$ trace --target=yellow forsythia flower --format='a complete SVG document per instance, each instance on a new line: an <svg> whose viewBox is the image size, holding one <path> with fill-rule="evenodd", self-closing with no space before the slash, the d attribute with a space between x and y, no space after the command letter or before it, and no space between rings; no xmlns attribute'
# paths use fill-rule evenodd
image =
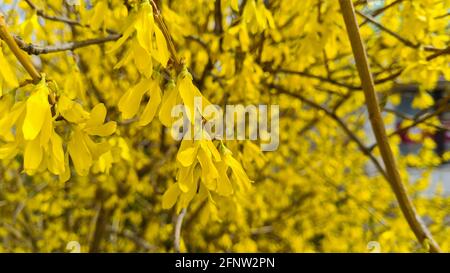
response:
<svg viewBox="0 0 450 273"><path fill-rule="evenodd" d="M137 85L127 91L121 98L118 104L119 110L122 114L122 117L124 120L133 118L139 110L139 107L143 98L144 94L148 94L150 98L147 104L140 117L139 122L139 126L144 126L150 123L153 119L157 111L159 105L161 101L161 90L158 81L153 79L149 79L143 78Z"/></svg>
<svg viewBox="0 0 450 273"><path fill-rule="evenodd" d="M10 88L17 87L19 84L17 80L16 76L13 72L0 47L0 96L1 98L3 92L2 90L4 86Z"/></svg>
<svg viewBox="0 0 450 273"><path fill-rule="evenodd" d="M90 113L90 118L76 127L68 144L68 151L78 174L84 176L88 174L89 170L93 163L93 162L98 160L100 156L107 152L111 148L107 142L95 143L90 137L90 135L104 136L108 136L114 133L116 129L116 123L112 121L103 124L106 116L106 107L102 104L97 104Z"/></svg>
<svg viewBox="0 0 450 273"><path fill-rule="evenodd" d="M119 68L127 64L132 58L137 68L142 75L148 78L152 77L153 69L153 58L164 67L166 67L169 59L170 54L167 47L167 43L163 34L159 27L155 24L153 16L153 9L148 1L143 1L139 6L139 10L132 16L131 16L122 33L122 37L110 48L109 52L117 51L135 32L136 34L132 39L132 40L130 49L126 52L121 60L116 64L115 68Z"/></svg>

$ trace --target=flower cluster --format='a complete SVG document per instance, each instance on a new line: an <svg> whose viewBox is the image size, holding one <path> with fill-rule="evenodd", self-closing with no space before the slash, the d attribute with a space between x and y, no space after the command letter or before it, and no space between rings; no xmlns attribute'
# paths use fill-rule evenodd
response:
<svg viewBox="0 0 450 273"><path fill-rule="evenodd" d="M69 155L78 174L84 176L88 174L90 168L109 148L108 143L97 143L89 136L108 136L114 133L116 128L116 122L104 123L107 108L102 104L96 105L90 113L84 110L80 104L71 100L63 94L58 94L58 88L51 82L47 82L44 74L38 84L24 87L22 91L30 94L22 100L15 101L12 96L4 96L0 102L4 115L0 120L0 159L10 159L19 154L23 154L23 167L25 172L30 175L45 170L59 176L64 182L70 178Z"/></svg>

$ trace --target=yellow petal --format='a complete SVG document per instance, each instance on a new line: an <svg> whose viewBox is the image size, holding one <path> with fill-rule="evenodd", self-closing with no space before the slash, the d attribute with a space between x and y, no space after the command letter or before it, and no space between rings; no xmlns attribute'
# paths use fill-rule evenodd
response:
<svg viewBox="0 0 450 273"><path fill-rule="evenodd" d="M173 121L172 115L171 115L173 107L177 104L178 93L176 89L172 87L169 87L165 92L162 99L161 107L159 113L159 119L164 126L169 127L170 127Z"/></svg>
<svg viewBox="0 0 450 273"><path fill-rule="evenodd" d="M245 23L242 23L239 32L239 39L241 47L241 48L244 52L248 51L249 46L250 42L247 28Z"/></svg>
<svg viewBox="0 0 450 273"><path fill-rule="evenodd" d="M18 152L17 143L13 142L9 143L7 143L1 146L0 147L0 159L10 159L14 157Z"/></svg>
<svg viewBox="0 0 450 273"><path fill-rule="evenodd" d="M158 82L155 81L152 85L151 89L150 90L150 99L147 104L140 118L139 122L139 126L144 126L148 124L152 121L161 102L161 90L159 86Z"/></svg>
<svg viewBox="0 0 450 273"><path fill-rule="evenodd" d="M78 129L76 129L71 139L68 144L68 151L71 158L74 166L77 173L82 176L86 176L89 172L89 170L92 164L92 156L84 140L83 133Z"/></svg>
<svg viewBox="0 0 450 273"><path fill-rule="evenodd" d="M53 129L53 121L51 115L51 113L48 113L45 117L45 119L42 126L40 134L40 144L42 147L46 147L50 139Z"/></svg>
<svg viewBox="0 0 450 273"><path fill-rule="evenodd" d="M164 194L162 198L162 208L164 209L168 209L174 206L180 193L180 190L177 183L170 185L166 192Z"/></svg>
<svg viewBox="0 0 450 273"><path fill-rule="evenodd" d="M180 194L178 204L180 207L181 208L186 208L195 196L197 192L197 188L195 185L197 184L194 184L194 186L190 188L188 192L184 192ZM198 181L199 175L194 174L194 178L193 181Z"/></svg>
<svg viewBox="0 0 450 273"><path fill-rule="evenodd" d="M195 166L196 165L192 165L188 167L184 167L180 168L177 179L179 184L179 187L181 191L186 192L190 191L194 186L194 180L193 173Z"/></svg>
<svg viewBox="0 0 450 273"><path fill-rule="evenodd" d="M92 109L90 114L90 118L86 123L86 127L92 127L97 126L103 124L106 116L107 111L106 108L103 103L99 103Z"/></svg>
<svg viewBox="0 0 450 273"><path fill-rule="evenodd" d="M57 105L59 113L68 121L74 123L81 123L89 119L89 112L85 111L81 105L80 104L73 101L66 96L62 95L59 99Z"/></svg>
<svg viewBox="0 0 450 273"><path fill-rule="evenodd" d="M90 27L94 30L98 30L104 21L106 14L104 13L106 13L108 9L108 5L106 1L100 1L95 5L93 14L89 22Z"/></svg>
<svg viewBox="0 0 450 273"><path fill-rule="evenodd" d="M17 80L16 76L13 72L9 65L9 64L3 54L2 50L0 48L0 74L6 84L10 87L17 87L19 84Z"/></svg>
<svg viewBox="0 0 450 273"><path fill-rule="evenodd" d="M140 45L150 53L152 49L152 40L154 24L153 13L151 6L148 2L144 2L141 6L139 13L138 18L136 22L135 27L137 34L137 39Z"/></svg>
<svg viewBox="0 0 450 273"><path fill-rule="evenodd" d="M198 153L197 157L202 168L202 178L204 178L206 182L207 181L212 183L217 178L219 177L218 172L212 161L210 154L208 156L208 154L204 149L200 149ZM215 182L214 184L214 190L215 188ZM211 189L212 188L208 187L209 188Z"/></svg>
<svg viewBox="0 0 450 273"><path fill-rule="evenodd" d="M186 74L182 78L177 84L178 90L185 106L189 118L192 123L194 123L195 111L200 111L201 114L204 108L212 104L208 100L203 97L199 90L195 86L192 82L192 76L187 72L183 72ZM197 110L195 103L195 98L200 98L202 108Z"/></svg>
<svg viewBox="0 0 450 273"><path fill-rule="evenodd" d="M42 161L43 157L43 150L41 146L40 147L39 139L37 138L32 141L29 141L26 145L24 152L24 170L27 174L32 175L36 172L40 165Z"/></svg>
<svg viewBox="0 0 450 273"><path fill-rule="evenodd" d="M202 142L202 146L204 149L208 149L211 153L215 161L221 161L221 156L219 152L211 140L205 140L203 141Z"/></svg>
<svg viewBox="0 0 450 273"><path fill-rule="evenodd" d="M56 175L64 174L65 172L65 157L63 148L63 144L62 140L60 136L54 132L53 131L50 141L50 149L47 164L49 171Z"/></svg>
<svg viewBox="0 0 450 273"><path fill-rule="evenodd" d="M37 91L30 96L27 101L26 106L26 113L22 129L25 140L30 140L34 139L38 135L47 116L50 115L51 117L50 107L48 101L48 89L45 83L40 82L37 87Z"/></svg>
<svg viewBox="0 0 450 273"><path fill-rule="evenodd" d="M83 139L85 143L89 150L93 160L94 161L98 160L101 156L109 151L110 151L111 147L109 143L107 142L103 142L97 143L92 140L87 134L83 134Z"/></svg>
<svg viewBox="0 0 450 273"><path fill-rule="evenodd" d="M227 172L228 166L223 162L217 162L216 165L219 175L219 178L217 184L217 190L216 190L218 194L223 196L227 196L232 195L233 191L232 185L228 177Z"/></svg>
<svg viewBox="0 0 450 273"><path fill-rule="evenodd" d="M166 40L162 32L159 28L160 27L155 27L155 33L157 50L152 52L154 57L163 67L167 67L167 64L170 57L170 54L168 49Z"/></svg>
<svg viewBox="0 0 450 273"><path fill-rule="evenodd" d="M231 168L234 175L240 187L241 187L245 190L249 188L251 181L243 169L240 163L229 154L226 154L224 158L225 163Z"/></svg>
<svg viewBox="0 0 450 273"><path fill-rule="evenodd" d="M182 166L187 167L193 164L194 161L196 157L198 149L197 147L190 147L178 152L177 157L178 162L180 162Z"/></svg>
<svg viewBox="0 0 450 273"><path fill-rule="evenodd" d="M132 44L132 48L134 57L134 62L136 66L136 67L141 74L147 78L151 78L153 71L153 66L152 57L150 53L137 42L135 40Z"/></svg>
<svg viewBox="0 0 450 273"><path fill-rule="evenodd" d="M415 96L415 97L412 103L412 107L418 109L425 109L434 105L434 101L433 97L427 92L425 91L421 91L420 90L419 95Z"/></svg>
<svg viewBox="0 0 450 273"><path fill-rule="evenodd" d="M108 136L114 133L116 129L116 122L111 121L105 124L102 123L104 122L106 115L106 108L103 103L100 103L95 106L91 112L90 117L86 124L85 132L91 135L106 136Z"/></svg>
<svg viewBox="0 0 450 273"><path fill-rule="evenodd" d="M24 102L17 102L12 108L5 116L0 119L0 137L7 141L14 141L15 137L12 133L12 132L11 128L24 113L26 108L26 103Z"/></svg>
<svg viewBox="0 0 450 273"><path fill-rule="evenodd" d="M86 132L90 135L95 135L104 137L112 135L116 130L117 126L116 122L112 121L109 122L99 126L88 128L85 129Z"/></svg>
<svg viewBox="0 0 450 273"><path fill-rule="evenodd" d="M151 80L143 79L135 86L127 91L121 98L118 104L119 111L122 113L122 118L125 120L133 118L137 113L139 109L144 93L148 91L151 86Z"/></svg>

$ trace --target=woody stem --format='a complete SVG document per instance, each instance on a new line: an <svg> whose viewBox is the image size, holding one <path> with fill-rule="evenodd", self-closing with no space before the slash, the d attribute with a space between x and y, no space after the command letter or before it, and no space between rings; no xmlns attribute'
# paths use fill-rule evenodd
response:
<svg viewBox="0 0 450 273"><path fill-rule="evenodd" d="M402 182L400 175L397 168L395 159L389 143L376 94L374 81L371 73L366 50L359 30L355 9L351 0L339 0L340 5L346 26L357 68L360 76L370 120L386 170L389 181L404 216L419 242L426 247L429 247L431 252L441 252L439 246L434 240L428 229L419 216L408 194L405 186Z"/></svg>

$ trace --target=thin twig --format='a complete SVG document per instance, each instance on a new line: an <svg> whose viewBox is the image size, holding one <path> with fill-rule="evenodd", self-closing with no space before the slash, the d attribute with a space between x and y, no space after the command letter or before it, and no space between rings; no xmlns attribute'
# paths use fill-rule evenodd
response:
<svg viewBox="0 0 450 273"><path fill-rule="evenodd" d="M81 41L74 41L61 44L55 45L42 46L24 42L20 37L14 35L14 38L19 47L30 55L37 55L46 54L64 51L72 50L93 45L101 44L113 41L115 41L122 36L119 34L110 35L105 37L89 39Z"/></svg>
<svg viewBox="0 0 450 273"><path fill-rule="evenodd" d="M401 36L383 25L379 23L373 18L370 16L366 15L361 12L356 10L356 14L360 15L362 17L366 20L371 23L377 27L381 30L387 33L401 42L409 47L416 48L420 47L419 46L410 41L406 39Z"/></svg>
<svg viewBox="0 0 450 273"><path fill-rule="evenodd" d="M427 61L430 61L438 57L445 55L449 55L450 53L450 46L448 47L447 48L437 52L427 57Z"/></svg>
<svg viewBox="0 0 450 273"><path fill-rule="evenodd" d="M416 122L416 120L414 118L414 117L408 115L394 109L386 108L382 111L393 114L399 117L402 119ZM425 121L421 123L435 128L439 130L449 130L449 128L445 128L445 127L437 125L427 121Z"/></svg>
<svg viewBox="0 0 450 273"><path fill-rule="evenodd" d="M174 246L175 252L179 253L180 251L181 234L181 230L184 217L186 213L186 209L183 209L179 215L178 216L176 220L175 230L174 235Z"/></svg>
<svg viewBox="0 0 450 273"><path fill-rule="evenodd" d="M394 6L399 4L405 0L397 0L393 2L392 3L378 9L373 12L372 11L372 16L375 17L383 13L387 10L393 7Z"/></svg>
<svg viewBox="0 0 450 273"><path fill-rule="evenodd" d="M47 14L44 10L36 6L33 2L29 0L25 0L25 1L31 9L35 10L37 15L45 19L52 21L64 23L72 26L76 26L81 27L88 28L92 27L88 24L84 24L77 20L74 20L66 17ZM117 34L117 32L111 29L106 29L104 30L110 34Z"/></svg>
<svg viewBox="0 0 450 273"><path fill-rule="evenodd" d="M361 12L357 10L355 10L356 14L364 18L369 22L376 26L377 27L381 30L387 33L401 42L405 45L412 48L416 49L420 48L421 44L416 44L406 39L388 28L378 22L373 18L372 17ZM442 51L442 49L438 49L430 46L426 46L425 45L424 50L429 51Z"/></svg>
<svg viewBox="0 0 450 273"><path fill-rule="evenodd" d="M346 88L346 89L355 91L362 90L362 86L352 85L352 84L340 82L334 79L327 77L317 75L304 71L298 71L287 69L280 68L276 69L265 69L266 71L271 72L286 74L290 74L308 78L310 78L318 80L322 82L325 82L336 86ZM375 81L375 84L382 84L395 79L401 75L403 71L403 69L401 69L401 70L393 74L386 77L387 78L382 78Z"/></svg>
<svg viewBox="0 0 450 273"><path fill-rule="evenodd" d="M67 24L74 25L82 26L82 25L79 21L73 20L69 18L58 16L48 15L50 14L45 13L45 11L37 7L33 2L29 0L25 0L25 1L31 9L35 10L37 15L41 17L49 20L54 21L62 22Z"/></svg>

